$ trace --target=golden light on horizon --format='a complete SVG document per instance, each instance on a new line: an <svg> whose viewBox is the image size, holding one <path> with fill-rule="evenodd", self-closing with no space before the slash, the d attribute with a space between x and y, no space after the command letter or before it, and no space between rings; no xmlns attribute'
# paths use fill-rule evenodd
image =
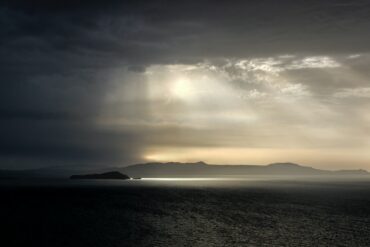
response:
<svg viewBox="0 0 370 247"><path fill-rule="evenodd" d="M356 157L357 161L355 167L365 167L370 161L368 156L364 154L364 150L350 149L315 149L293 148L289 149L273 148L226 148L222 147L192 148L157 148L152 150L143 158L149 162L170 162L174 161L181 162L194 162L203 161L212 164L221 164L236 165L240 164L257 165L264 165L277 162L294 162L303 165L308 165L320 168L335 169L346 168L349 164L353 166L353 161Z"/></svg>

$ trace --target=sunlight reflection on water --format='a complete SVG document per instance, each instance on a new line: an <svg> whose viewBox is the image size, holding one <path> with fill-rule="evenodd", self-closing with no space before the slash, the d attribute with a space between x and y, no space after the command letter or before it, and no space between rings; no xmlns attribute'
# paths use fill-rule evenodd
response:
<svg viewBox="0 0 370 247"><path fill-rule="evenodd" d="M242 178L142 178L141 180L159 181L224 181L247 180L252 180L254 179Z"/></svg>
<svg viewBox="0 0 370 247"><path fill-rule="evenodd" d="M150 186L159 187L184 187L231 187L238 188L260 186L264 187L287 186L292 186L294 187L300 184L305 184L306 187L309 184L314 184L318 185L325 184L329 184L333 185L337 183L344 183L348 185L353 184L351 183L357 184L361 182L368 184L370 180L368 177L329 177L319 177L321 176L311 177L285 176L258 176L238 177L234 176L232 177L213 177L203 178L199 177L193 178L170 178L148 177L139 179L121 180L100 179L84 180L56 179L26 179L0 180L0 187L104 187L108 186L119 187L152 187Z"/></svg>

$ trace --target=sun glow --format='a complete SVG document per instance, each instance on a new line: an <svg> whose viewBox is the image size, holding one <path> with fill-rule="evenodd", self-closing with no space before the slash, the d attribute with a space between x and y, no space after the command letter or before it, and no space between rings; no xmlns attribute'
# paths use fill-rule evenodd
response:
<svg viewBox="0 0 370 247"><path fill-rule="evenodd" d="M294 148L245 148L219 147L177 148L164 147L151 150L154 153L144 156L148 161L161 162L179 161L180 162L196 162L200 160L212 164L248 164L263 165L279 161L284 162L293 161L302 164L316 165L323 161L327 164L322 168L331 169L343 166L344 167L355 158L358 160L357 164L366 165L368 161L368 157L363 150L351 149L344 149L339 152L335 149L316 149Z"/></svg>
<svg viewBox="0 0 370 247"><path fill-rule="evenodd" d="M326 95L318 95L306 83L288 75L294 70L308 68L320 69L335 75L335 68L341 64L328 64L326 59L289 58L295 61L282 60L278 57L273 59L251 59L242 62L227 60L225 64L215 65L206 62L193 65L153 65L148 67L144 73L134 75L135 80L128 78L130 83L121 83L121 76L117 84L117 88L111 93L104 113L113 112L113 121L104 115L104 128L112 123L117 128L144 133L147 145L143 154L145 160L162 162L171 161L191 162L201 160L211 163L248 164L263 164L279 161L292 161L304 164L324 164L328 169L332 165L338 168L344 167L353 160L357 161L357 167L366 167L369 159L368 152L361 149L367 149L370 142L366 138L369 125L357 126L341 117L347 112L340 109L337 103L346 102L353 98L358 98L365 102L368 91L366 86L351 89L346 87ZM366 111L366 107L356 109L356 115L362 123L367 123L370 118ZM352 152L343 152L344 147L349 147ZM364 80L357 75L356 80ZM357 154L353 149L357 148Z"/></svg>
<svg viewBox="0 0 370 247"><path fill-rule="evenodd" d="M171 96L179 99L186 100L190 100L193 98L194 98L195 89L192 84L192 83L189 79L185 78L180 78L171 83L170 90Z"/></svg>

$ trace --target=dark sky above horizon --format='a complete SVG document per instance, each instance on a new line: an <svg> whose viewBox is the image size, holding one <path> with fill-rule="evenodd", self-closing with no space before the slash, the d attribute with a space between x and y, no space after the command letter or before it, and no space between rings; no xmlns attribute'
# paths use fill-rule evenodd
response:
<svg viewBox="0 0 370 247"><path fill-rule="evenodd" d="M122 165L147 161L194 161L203 160L210 163L229 164L263 164L281 161L289 161L321 168L339 169L370 168L370 19L370 1L347 1L339 0L317 1L276 1L270 0L248 1L111 1L0 1L0 168L28 168L61 165Z"/></svg>

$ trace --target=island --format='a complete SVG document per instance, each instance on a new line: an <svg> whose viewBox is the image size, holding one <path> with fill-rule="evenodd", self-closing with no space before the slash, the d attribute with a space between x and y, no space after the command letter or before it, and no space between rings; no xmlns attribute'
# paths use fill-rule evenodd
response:
<svg viewBox="0 0 370 247"><path fill-rule="evenodd" d="M77 175L73 175L69 178L72 179L120 179L124 180L131 179L130 177L117 171L111 171L113 172L109 172L98 174L93 174Z"/></svg>

